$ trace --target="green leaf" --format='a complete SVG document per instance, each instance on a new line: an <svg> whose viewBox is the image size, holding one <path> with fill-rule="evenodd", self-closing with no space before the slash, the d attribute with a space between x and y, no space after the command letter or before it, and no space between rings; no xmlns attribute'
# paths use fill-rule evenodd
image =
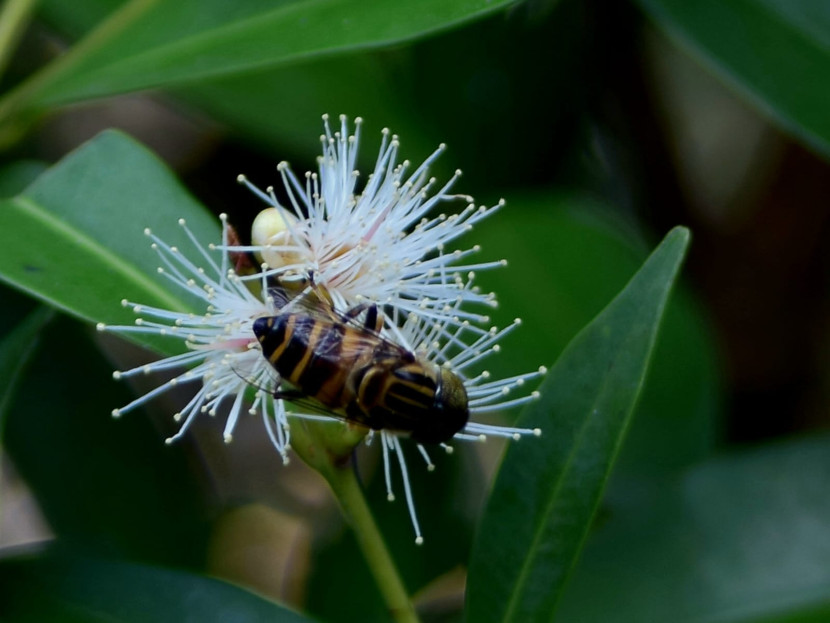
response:
<svg viewBox="0 0 830 623"><path fill-rule="evenodd" d="M518 425L542 427L544 436L512 444L508 449L476 537L468 582L468 621L550 621L564 587L581 550L627 428L653 352L660 323L689 240L689 231L678 227L670 232L626 287L566 348L541 388L542 398L524 411Z"/></svg>
<svg viewBox="0 0 830 623"><path fill-rule="evenodd" d="M28 367L33 354L36 350L42 328L52 319L54 312L48 308L40 307L32 312L0 340L0 443L2 443L6 416L22 377ZM2 511L2 491L0 487L0 511ZM8 301L4 300L4 308ZM4 316L9 310L4 310Z"/></svg>
<svg viewBox="0 0 830 623"><path fill-rule="evenodd" d="M578 623L664 621L680 623L723 622L757 623L827 621L830 614L830 497L826 494L830 475L830 438L826 434L741 451L706 462L678 476L658 482L642 482L606 501L605 521L596 525L557 614L557 621Z"/></svg>
<svg viewBox="0 0 830 623"><path fill-rule="evenodd" d="M503 326L520 316L523 325L504 340L499 354L485 362L493 377L510 376L549 361L623 288L649 254L645 243L615 215L611 207L576 193L511 193L507 205L497 215L478 224L468 239L470 244L481 244L483 260L509 258L508 267L477 273L476 281L484 290L497 292L501 306L491 314L496 325ZM707 457L715 446L720 402L719 365L712 335L691 293L679 286L668 304L652 366L615 472L650 474L683 468Z"/></svg>
<svg viewBox="0 0 830 623"><path fill-rule="evenodd" d="M46 164L39 161L29 160L19 160L0 168L0 197L7 197L15 195L20 192L31 183L47 168Z"/></svg>
<svg viewBox="0 0 830 623"><path fill-rule="evenodd" d="M430 169L439 180L448 178L459 167L465 171L455 190L480 196L489 190L503 194L504 189L539 184L553 170L558 176L576 160L570 152L579 127L576 116L587 107L597 87L585 74L591 62L590 39L583 36L587 27L581 3L564 3L549 20L542 21L527 3L504 15L496 14L461 29L395 48L338 56L241 75L201 81L174 92L271 151L275 157L309 168L318 146L307 139L320 133L320 113L359 115L366 120L361 156L374 158L380 128L386 126L401 137L401 156L418 163L444 141L450 148ZM538 59L545 59L544 80L538 80ZM375 163L359 165L362 171ZM505 159L504 154L520 155Z"/></svg>
<svg viewBox="0 0 830 623"><path fill-rule="evenodd" d="M0 440L4 429L5 415L21 377L39 344L42 330L54 316L53 310L45 307L40 307L35 310L3 337L0 343Z"/></svg>
<svg viewBox="0 0 830 623"><path fill-rule="evenodd" d="M0 562L0 600L3 604L4 621L11 623L42 621L60 621L64 623L126 623L198 621L202 623L259 623L263 621L278 623L300 623L309 619L242 589L218 580L184 572L128 563L50 555L34 558L11 559Z"/></svg>
<svg viewBox="0 0 830 623"><path fill-rule="evenodd" d="M419 117L412 112L413 103L406 90L399 84L401 77L390 64L388 56L367 53L326 59L259 72L204 81L176 90L175 94L217 118L231 125L247 139L273 151L274 161L305 156L305 168L311 168L319 151L319 143L311 138L319 136L322 131L321 114L328 112L332 115L332 122L337 124L337 114L347 114L353 121L358 115L367 120L362 133L358 165L361 170L371 170L374 166L382 128L387 127L401 138L401 154L414 162L422 161L435 150L442 141L430 124L421 123ZM438 160L439 169L443 164L446 177L452 176L451 157L444 157ZM274 177L268 184L277 180L275 168ZM296 161L299 168L304 162Z"/></svg>
<svg viewBox="0 0 830 623"><path fill-rule="evenodd" d="M111 365L99 354L90 337L97 334L62 315L39 335L40 343L8 406L5 426L4 449L33 493L50 527L62 543L103 555L127 556L146 561L199 567L204 561L208 528L208 506L205 499L208 488L198 479L198 471L192 470L191 446L188 442L169 447L160 440L159 425L140 412L117 421L108 415L113 408L130 402L129 388L112 380ZM163 421L169 428L175 426L167 416Z"/></svg>
<svg viewBox="0 0 830 623"><path fill-rule="evenodd" d="M135 316L119 304L122 299L178 310L200 309L186 293L171 291L170 286L155 272L160 262L143 231L148 226L169 244L196 253L177 220L183 217L198 240L205 245L221 240L218 220L211 216L189 195L166 167L142 146L123 134L107 131L89 141L42 175L18 196L0 202L0 279L48 304L87 321L131 325ZM135 340L163 350L171 347L136 335Z"/></svg>
<svg viewBox="0 0 830 623"><path fill-rule="evenodd" d="M415 0L392 3L381 0L318 0L278 3L249 0L231 3L221 1L183 0L175 3L150 1L127 3L96 30L95 44L83 49L70 69L39 92L38 102L52 105L135 90L195 82L211 77L231 75L297 61L357 50L387 46L450 28L505 8L510 0Z"/></svg>
<svg viewBox="0 0 830 623"><path fill-rule="evenodd" d="M740 623L826 623L830 618L830 603L826 603L813 607L808 607L782 613L778 613L770 615L740 619Z"/></svg>
<svg viewBox="0 0 830 623"><path fill-rule="evenodd" d="M703 59L712 68L741 91L791 133L826 156L830 156L830 118L827 114L830 103L830 19L825 4L807 0L732 0L728 2L717 0L639 0L640 5L673 36Z"/></svg>

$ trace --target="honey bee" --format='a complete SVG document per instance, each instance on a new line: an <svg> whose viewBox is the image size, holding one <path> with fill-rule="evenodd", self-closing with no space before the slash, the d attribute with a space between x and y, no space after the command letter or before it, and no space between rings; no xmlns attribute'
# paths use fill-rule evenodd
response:
<svg viewBox="0 0 830 623"><path fill-rule="evenodd" d="M311 398L333 415L375 430L389 430L407 433L418 443L441 443L449 440L466 425L469 415L467 394L462 379L450 370L427 360L380 335L382 320L375 305L361 305L343 314L336 312L323 293L313 305L302 305L294 312L294 300L283 313L254 320L253 329L264 354L281 378L296 387L296 394L279 392L275 394L288 398ZM356 321L360 314L364 314L363 322Z"/></svg>

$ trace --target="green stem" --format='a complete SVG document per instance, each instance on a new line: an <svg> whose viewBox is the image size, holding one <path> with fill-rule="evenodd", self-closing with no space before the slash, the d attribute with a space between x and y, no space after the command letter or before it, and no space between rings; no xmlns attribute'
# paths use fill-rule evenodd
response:
<svg viewBox="0 0 830 623"><path fill-rule="evenodd" d="M367 563L394 619L400 623L417 623L418 619L396 567L388 551L361 490L353 469L349 466L338 470L327 479L340 504L347 519L351 525Z"/></svg>
<svg viewBox="0 0 830 623"><path fill-rule="evenodd" d="M34 107L34 100L49 86L68 74L105 44L119 35L160 0L131 0L104 20L93 30L67 52L30 77L0 100L0 127L8 125L12 122L17 114L26 109Z"/></svg>
<svg viewBox="0 0 830 623"><path fill-rule="evenodd" d="M292 423L292 447L303 460L323 475L338 501L345 517L352 528L371 572L393 618L399 623L418 623L418 618L399 574L365 499L351 463L351 454L353 449L366 433L365 429L358 431L348 430L348 424L336 423L322 423L299 420Z"/></svg>
<svg viewBox="0 0 830 623"><path fill-rule="evenodd" d="M27 25L36 4L37 0L6 0L0 11L0 76L3 73Z"/></svg>

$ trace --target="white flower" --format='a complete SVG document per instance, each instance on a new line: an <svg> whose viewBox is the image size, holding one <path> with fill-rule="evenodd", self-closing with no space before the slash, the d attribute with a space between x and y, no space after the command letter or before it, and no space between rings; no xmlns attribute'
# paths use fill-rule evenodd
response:
<svg viewBox="0 0 830 623"><path fill-rule="evenodd" d="M227 443L231 441L233 431L243 411L262 416L269 437L286 462L289 438L284 402L273 400L266 388L273 386L273 369L263 357L251 328L255 318L274 314L275 310L266 303L267 297L254 295L233 270L228 251L222 251L218 263L188 229L184 220L179 220L203 266L197 265L177 248L169 246L149 230L145 230L164 265L157 270L175 286L201 299L205 306L203 315L155 308L124 300L121 305L131 308L139 317L134 326L109 326L99 322L97 330L119 333L141 333L168 336L184 343L186 352L126 371L116 371L113 376L117 379L181 368L189 369L125 406L113 411L113 416L118 417L173 387L188 383L199 384L196 394L174 418L181 426L177 434L167 439L168 444L181 437L200 413L215 415L220 402L233 400L223 434ZM227 248L229 229L225 215L221 215L223 230L222 246ZM255 388L253 405L245 405L245 394L251 387Z"/></svg>
<svg viewBox="0 0 830 623"><path fill-rule="evenodd" d="M491 207L476 207L471 196L449 194L461 171L440 187L429 176L429 167L445 149L444 144L412 172L409 161L398 162L399 139L384 128L377 162L360 193L355 190L360 176L355 167L360 140L361 118L355 120L355 133L350 136L346 116L341 116L340 132L332 132L324 115L325 134L320 137L324 154L318 158L318 173L306 173L304 182L297 178L285 161L278 166L289 205L283 207L270 186L264 193L242 176L238 180L274 208L261 214L254 226L253 245L236 249L254 251L267 262L266 273L290 279L292 275L306 276L312 270L316 283L326 288L341 308L366 300L393 307L405 315L412 312L454 324L455 318L486 322L487 317L455 304L459 301L495 305L493 294L482 294L472 286L473 271L503 265L504 261L468 263L466 258L480 249L476 246L466 250L448 250L446 245L471 229L475 223L495 212L504 202ZM460 200L467 204L458 214L430 214L440 203Z"/></svg>
<svg viewBox="0 0 830 623"><path fill-rule="evenodd" d="M361 118L356 118L354 134L350 135L346 116L340 116L340 130L333 133L324 115L323 153L318 159L318 173L307 172L302 183L284 161L278 165L288 206L281 205L272 186L264 192L240 175L238 180L272 207L261 212L253 224L252 245L228 247L235 252L253 252L263 259L263 274L289 282L294 278L305 284L310 277L327 291L341 313L367 301L376 303L385 320L382 335L427 359L449 367L463 379L472 416L524 404L537 396L535 392L518 398L506 397L512 390L543 373L545 369L507 379L490 380L487 371L465 378L464 371L498 349L498 341L519 322L501 331L479 326L489 318L469 308L472 304L497 305L494 293L482 294L473 284L475 271L506 265L505 261L466 263L468 256L480 250L478 245L466 250L447 250L447 245L472 229L475 224L504 205L503 200L493 207L476 207L471 197L449 193L461 171L440 187L429 175L429 168L446 147L442 145L413 172L409 161L398 162L399 139L384 128L377 161L362 190L357 190L360 173L355 169L360 139ZM410 489L408 474L397 434L381 430L385 475L389 499L393 499L389 451L397 452L417 543L422 541ZM540 431L488 425L471 421L455 438L480 440L489 435L515 438ZM467 204L458 214L430 216L440 203L461 200ZM417 445L429 468L433 467L424 445Z"/></svg>
<svg viewBox="0 0 830 623"><path fill-rule="evenodd" d="M221 402L231 403L224 436L228 442L243 410L262 416L269 437L286 462L289 448L289 417L321 418L319 413L305 414L287 410L284 400L275 396L283 383L263 353L252 328L255 319L284 313L275 306L272 288L283 287L289 297L303 297L310 289L319 287L327 292L337 312L346 313L360 305L375 304L383 319L382 336L428 361L449 368L464 384L471 419L453 439L481 440L491 435L512 438L540 434L539 430L497 426L475 421L482 414L523 404L537 397L537 391L514 397L512 391L544 373L544 369L504 379L491 379L487 372L476 371L482 359L499 350L499 339L519 325L518 321L503 330L487 327L488 317L468 308L472 305L495 305L495 295L481 293L473 285L475 270L500 266L505 262L467 263L466 258L479 248L448 252L446 246L500 206L475 208L470 197L448 194L459 173L436 191L427 169L443 149L443 145L410 175L408 162L397 164L398 139L384 131L378 161L360 194L355 194L358 175L354 170L359 140L359 118L354 136L348 136L347 121L341 116L341 132L332 133L326 120L318 174L307 174L303 185L283 162L279 167L291 208L281 207L270 187L265 194L242 178L244 184L273 206L256 218L252 246L229 243L229 227L223 214L223 243L205 248L180 220L199 260L195 262L148 231L164 267L158 271L176 287L199 297L205 304L203 315L165 310L124 301L139 317L135 326L98 326L99 330L167 335L182 342L187 352L113 375L120 378L183 367L191 368L113 413L115 417L144 403L172 387L190 382L197 386L196 395L174 418L183 425L168 443L180 437L200 413L215 414ZM407 431L380 431L388 498L393 499L391 452L396 454L403 478L404 492L418 543L422 542L400 439ZM264 260L261 271L238 275L230 258L252 251ZM456 215L427 216L440 203L461 198L468 204ZM424 445L416 444L429 469L434 468ZM246 407L246 395L253 394L253 405ZM303 313L291 303L290 313Z"/></svg>

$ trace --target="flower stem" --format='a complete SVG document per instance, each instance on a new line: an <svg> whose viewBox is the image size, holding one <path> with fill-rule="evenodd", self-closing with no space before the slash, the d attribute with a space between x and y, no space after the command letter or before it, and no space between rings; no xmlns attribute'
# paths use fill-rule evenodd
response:
<svg viewBox="0 0 830 623"><path fill-rule="evenodd" d="M399 623L418 623L418 618L400 576L371 513L355 474L351 460L351 451L365 434L365 429L349 438L349 432L344 433L342 428L348 426L340 423L322 423L299 420L291 424L292 447L303 460L319 472L325 478L337 499L345 517L352 528L372 574L394 620Z"/></svg>
<svg viewBox="0 0 830 623"><path fill-rule="evenodd" d="M29 18L35 7L37 0L6 0L0 11L0 74L1 76L28 23Z"/></svg>
<svg viewBox="0 0 830 623"><path fill-rule="evenodd" d="M340 469L327 479L339 502L347 519L353 528L360 547L381 592L394 619L400 623L417 623L418 619L405 588L376 524L355 476L354 470L350 467Z"/></svg>

